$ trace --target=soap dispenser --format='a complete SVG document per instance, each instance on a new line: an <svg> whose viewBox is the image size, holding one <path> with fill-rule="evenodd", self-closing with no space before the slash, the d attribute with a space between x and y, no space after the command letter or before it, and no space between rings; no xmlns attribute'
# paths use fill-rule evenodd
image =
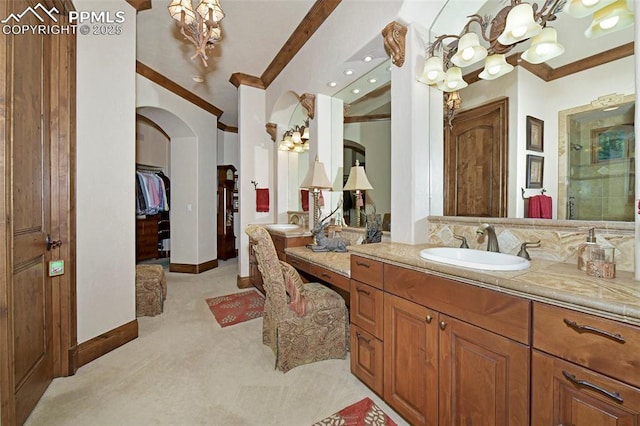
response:
<svg viewBox="0 0 640 426"><path fill-rule="evenodd" d="M582 271L587 271L587 262L592 258L592 252L600 246L596 242L595 232L595 228L590 228L588 236L586 242L579 245L577 251L577 268Z"/></svg>

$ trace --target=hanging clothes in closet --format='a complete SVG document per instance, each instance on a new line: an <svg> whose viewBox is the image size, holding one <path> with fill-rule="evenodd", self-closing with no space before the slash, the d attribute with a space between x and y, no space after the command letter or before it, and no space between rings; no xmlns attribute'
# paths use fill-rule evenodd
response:
<svg viewBox="0 0 640 426"><path fill-rule="evenodd" d="M170 220L169 213L170 191L170 179L160 170L148 170L140 169L136 171L136 214L150 216L159 214L158 225L158 249L161 258L169 256L170 248Z"/></svg>

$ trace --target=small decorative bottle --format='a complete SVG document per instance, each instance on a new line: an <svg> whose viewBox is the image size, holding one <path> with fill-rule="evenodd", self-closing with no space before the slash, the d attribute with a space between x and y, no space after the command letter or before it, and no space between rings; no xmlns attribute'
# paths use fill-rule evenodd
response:
<svg viewBox="0 0 640 426"><path fill-rule="evenodd" d="M587 268L587 262L591 259L592 255L592 251L598 248L599 246L596 242L595 232L595 228L590 228L588 238L587 236L586 242L579 245L577 251L577 268L582 271L586 272Z"/></svg>

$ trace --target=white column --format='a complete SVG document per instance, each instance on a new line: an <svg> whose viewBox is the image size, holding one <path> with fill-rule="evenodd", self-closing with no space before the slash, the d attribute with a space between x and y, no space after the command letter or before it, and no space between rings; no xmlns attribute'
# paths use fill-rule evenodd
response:
<svg viewBox="0 0 640 426"><path fill-rule="evenodd" d="M422 70L424 63L424 50L425 43L414 24L407 26L405 64L399 68L392 64L391 104L392 114L391 143L391 239L395 242L414 244L426 242L428 227L427 217L430 211L429 146L429 88L416 80Z"/></svg>

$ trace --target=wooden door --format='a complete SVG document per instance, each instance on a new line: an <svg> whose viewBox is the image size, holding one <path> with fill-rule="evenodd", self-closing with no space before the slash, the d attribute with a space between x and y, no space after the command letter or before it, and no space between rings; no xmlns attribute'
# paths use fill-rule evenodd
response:
<svg viewBox="0 0 640 426"><path fill-rule="evenodd" d="M532 372L532 425L621 426L634 426L640 424L640 389L633 387L587 369L534 350Z"/></svg>
<svg viewBox="0 0 640 426"><path fill-rule="evenodd" d="M529 425L529 348L519 343L456 319L440 315L440 376L439 425L505 426L510 425Z"/></svg>
<svg viewBox="0 0 640 426"><path fill-rule="evenodd" d="M438 386L437 382L438 356L438 340L437 313L419 305L398 297L384 293L384 400L413 425L437 425Z"/></svg>
<svg viewBox="0 0 640 426"><path fill-rule="evenodd" d="M504 98L492 103L459 113L454 119L452 127L445 126L444 171L445 216L507 217L507 195L508 99Z"/></svg>

